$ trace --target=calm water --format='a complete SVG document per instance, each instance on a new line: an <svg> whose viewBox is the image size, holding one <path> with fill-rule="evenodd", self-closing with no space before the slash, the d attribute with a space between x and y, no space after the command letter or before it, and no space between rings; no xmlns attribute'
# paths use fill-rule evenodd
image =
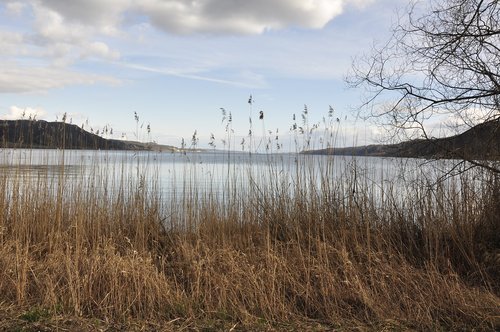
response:
<svg viewBox="0 0 500 332"><path fill-rule="evenodd" d="M0 173L10 181L45 181L49 179L51 183L63 182L68 186L84 186L89 185L96 189L112 190L122 185L135 184L157 189L165 197L178 197L192 192L214 194L222 197L232 190L237 190L242 196L251 185L264 190L278 186L289 186L291 192L297 183L321 190L321 185L326 183L332 187L336 186L348 191L355 191L357 187L369 188L372 194L383 197L385 191L397 189L403 192L411 182L431 183L441 175L440 169L446 169L450 162L443 161L428 163L422 160L413 159L337 156L311 156L292 154L259 154L210 152L188 153L117 151L63 150L42 150L4 149L0 152Z"/></svg>

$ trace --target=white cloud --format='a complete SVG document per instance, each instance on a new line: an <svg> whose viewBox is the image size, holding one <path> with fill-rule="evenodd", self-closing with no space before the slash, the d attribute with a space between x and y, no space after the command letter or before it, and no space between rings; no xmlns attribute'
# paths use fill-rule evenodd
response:
<svg viewBox="0 0 500 332"><path fill-rule="evenodd" d="M101 83L113 85L121 83L119 80L109 77L100 75L80 73L63 68L47 67L25 67L14 64L0 64L0 93L42 92L51 89L71 85L87 85Z"/></svg>
<svg viewBox="0 0 500 332"><path fill-rule="evenodd" d="M176 0L29 0L25 2L15 1L7 1L6 6L11 13L26 12L25 19L32 20L33 31L9 35L0 35L0 54L11 54L22 46L27 49L35 56L43 56L53 64L61 66L67 66L83 58L92 57L107 60L116 60L120 58L120 52L109 45L108 38L113 37L123 37L129 26L140 26L146 23L171 34L260 34L270 30L284 29L292 26L313 29L322 28L349 6L361 7L375 0L270 0L239 1L231 0L200 0L194 1Z"/></svg>
<svg viewBox="0 0 500 332"><path fill-rule="evenodd" d="M122 14L131 6L132 2L131 0L74 0L70 1L66 0L39 0L39 3L48 9L58 13L65 18L68 22L77 23L83 25L92 26L103 31L114 31L114 27L120 23Z"/></svg>
<svg viewBox="0 0 500 332"><path fill-rule="evenodd" d="M85 40L87 35L92 33L91 29L79 23L73 23L67 22L63 16L57 12L37 4L33 5L33 10L35 18L34 26L37 34L41 42L48 42L46 43L55 42L79 43Z"/></svg>
<svg viewBox="0 0 500 332"><path fill-rule="evenodd" d="M101 34L113 28L106 26L102 26L90 24L69 18L58 12L42 5L37 2L32 6L35 19L34 22L35 34L31 36L31 41L36 45L44 49L44 54L53 60L53 64L60 65L68 65L76 61L81 58L94 57L109 60L114 60L118 59L120 55L118 51L111 49L105 42L94 40Z"/></svg>
<svg viewBox="0 0 500 332"><path fill-rule="evenodd" d="M184 34L195 33L250 34L259 34L269 30L286 28L292 26L315 29L321 28L338 15L349 5L362 7L375 0L260 0L246 1L224 0L200 0L196 1L174 0L39 0L38 3L46 9L57 13L67 21L73 24L92 25L102 32L106 31L110 32L117 31L117 27L121 24L125 15L143 15L155 26L168 32Z"/></svg>
<svg viewBox="0 0 500 332"><path fill-rule="evenodd" d="M19 33L12 32L6 31L0 31L0 55L16 55L21 54L25 52L25 48L23 44L23 35Z"/></svg>
<svg viewBox="0 0 500 332"><path fill-rule="evenodd" d="M19 107L14 105L9 108L6 114L0 115L0 118L4 120L30 119L44 119L47 114L45 110L39 107Z"/></svg>
<svg viewBox="0 0 500 332"><path fill-rule="evenodd" d="M163 41L170 42L170 46L159 46L155 49L165 50L171 59L176 57L169 54L182 53L189 48L192 56L184 61L181 56L179 61L189 63L179 67L174 63L163 63L153 71L199 80L205 80L245 86L265 86L265 79L261 74L261 70L277 70L291 75L332 77L332 70L321 64L329 62L331 53L317 52L304 43L299 46L281 41L285 51L278 50L274 40L266 51L253 56L246 55L240 50L216 51L210 51L213 39L199 47L189 42L205 36L198 36L187 41L184 46L174 34L222 34L226 35L245 34L261 34L267 31L298 27L309 29L320 29L350 6L361 7L375 0L257 0L251 1L233 0L56 0L29 0L25 1L6 1L5 7L11 15L19 15L25 28L31 26L33 30L0 31L0 56L5 57L0 64L0 92L14 92L41 91L73 84L91 84L99 82L116 83L111 77L74 72L69 68L83 59L96 59L106 61L119 61L122 55L116 45L123 45L127 42L140 42L127 33L138 27L149 35L162 31L171 35ZM309 52L309 64L303 64L304 52ZM229 68L223 75L212 74L221 68ZM186 67L201 67L194 70ZM251 50L245 53L257 54ZM204 55L210 52L214 57ZM149 68L156 67L148 63ZM311 54L316 54L311 61ZM153 31L152 26L159 30Z"/></svg>
<svg viewBox="0 0 500 332"><path fill-rule="evenodd" d="M112 60L117 60L120 56L119 52L110 49L107 44L106 44L102 42L93 42L89 44L85 48L87 52L86 56L98 56L98 57L107 59Z"/></svg>
<svg viewBox="0 0 500 332"><path fill-rule="evenodd" d="M322 28L335 17L341 14L347 4L346 0L263 0L245 1L223 0L187 1L177 0L144 0L135 2L133 6L147 16L153 25L168 32L184 34L195 33L250 34L260 34L268 30L283 29L292 26L314 29ZM357 3L366 3L371 1L358 0Z"/></svg>
<svg viewBox="0 0 500 332"><path fill-rule="evenodd" d="M0 63L0 93L12 92L16 93L21 92L44 91L54 88L78 84L93 84L97 83L118 84L118 80L102 75L89 74L73 71L68 67L82 59L93 58L108 60L117 60L121 54L107 45L104 41L96 40L105 28L69 18L45 5L44 1L34 0L25 2L6 2L5 7L10 15L28 14L18 18L31 21L32 31L20 29L19 31L0 30L0 57L4 57ZM28 8L31 12L27 12Z"/></svg>
<svg viewBox="0 0 500 332"><path fill-rule="evenodd" d="M16 2L8 2L6 5L7 12L11 15L12 15L16 16L21 14L26 7L26 4L21 2Z"/></svg>

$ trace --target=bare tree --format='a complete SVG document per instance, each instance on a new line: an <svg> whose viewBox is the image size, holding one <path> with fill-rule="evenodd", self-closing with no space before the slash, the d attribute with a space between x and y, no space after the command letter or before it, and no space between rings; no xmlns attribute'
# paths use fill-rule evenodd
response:
<svg viewBox="0 0 500 332"><path fill-rule="evenodd" d="M348 77L348 81L352 86L365 88L367 95L362 108L368 111L369 116L378 118L397 132L408 134L405 138L418 136L432 141L432 134L426 125L431 118L450 119L463 130L473 127L479 122L488 123L496 123L496 138L483 144L498 144L498 135L500 131L500 4L498 0L436 0L429 3L413 2L394 30L391 39L381 47L375 47L371 55L356 59L353 66L353 73ZM500 172L498 164L468 160L470 162ZM467 161L467 156L457 152L457 157Z"/></svg>

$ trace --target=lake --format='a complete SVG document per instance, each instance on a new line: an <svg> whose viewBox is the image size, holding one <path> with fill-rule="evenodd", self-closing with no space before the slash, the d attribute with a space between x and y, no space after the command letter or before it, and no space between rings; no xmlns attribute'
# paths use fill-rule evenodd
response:
<svg viewBox="0 0 500 332"><path fill-rule="evenodd" d="M53 190L61 183L68 188L91 186L94 190L115 191L119 189L126 190L134 190L138 187L143 187L161 194L162 199L175 201L183 197L196 195L202 198L210 195L224 202L235 195L243 197L251 190L274 191L285 190L292 194L299 188L308 188L308 190L325 191L334 188L349 195L361 190L366 193L382 199L388 194L394 195L396 190L398 199L404 201L405 193L414 185L421 187L430 187L443 173L451 165L452 161L438 161L428 162L418 159L311 155L289 154L257 154L211 151L182 153L139 151L52 150L3 149L0 152L0 171L7 183L49 183L48 190Z"/></svg>

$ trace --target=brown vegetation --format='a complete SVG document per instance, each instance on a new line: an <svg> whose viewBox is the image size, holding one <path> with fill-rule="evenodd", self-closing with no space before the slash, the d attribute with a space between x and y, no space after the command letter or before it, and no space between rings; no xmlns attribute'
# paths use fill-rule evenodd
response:
<svg viewBox="0 0 500 332"><path fill-rule="evenodd" d="M291 191L286 182L277 179L264 188L250 187L247 194L239 195L237 190L224 202L212 195L187 194L179 202L163 200L154 183L135 182L119 183L104 190L96 189L101 180L97 177L71 183L46 177L24 182L21 171L17 177L0 178L0 330L108 329L155 330L197 329L214 330L266 330L387 329L406 330L463 329L492 330L500 328L500 186L498 179L479 183L462 174L461 186L439 185L431 190L420 184L407 184L410 196L401 201L401 193L388 194L383 200L372 195L369 187L360 185L352 192L352 178L332 184L325 176L320 189L309 183L306 164L304 174Z"/></svg>

